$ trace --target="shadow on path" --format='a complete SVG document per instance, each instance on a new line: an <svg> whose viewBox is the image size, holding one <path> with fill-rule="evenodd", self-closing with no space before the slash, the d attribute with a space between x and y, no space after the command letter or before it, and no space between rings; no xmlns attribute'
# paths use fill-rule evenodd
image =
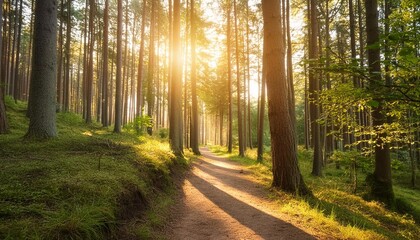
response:
<svg viewBox="0 0 420 240"><path fill-rule="evenodd" d="M267 191L261 186L247 177L241 170L241 166L226 159L215 156L206 149L200 149L203 156L199 157L197 162L193 164L194 168L185 181L183 188L184 194L183 204L180 209L179 218L173 226L173 235L170 239L316 239L297 227L289 223L282 220L275 215L277 211L273 209L272 204L267 204Z"/></svg>
<svg viewBox="0 0 420 240"><path fill-rule="evenodd" d="M225 212L237 220L245 226L251 229L260 236L265 239L295 239L298 235L298 239L315 239L314 237L288 223L265 213L239 200L215 187L203 179L195 175L189 179L189 180L193 186L201 192L205 196Z"/></svg>

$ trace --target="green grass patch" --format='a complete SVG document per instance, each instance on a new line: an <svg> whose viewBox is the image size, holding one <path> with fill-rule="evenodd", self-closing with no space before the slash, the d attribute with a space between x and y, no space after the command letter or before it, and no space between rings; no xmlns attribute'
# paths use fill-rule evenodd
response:
<svg viewBox="0 0 420 240"><path fill-rule="evenodd" d="M300 168L305 181L314 194L314 198L301 198L273 189L270 197L277 202L281 211L291 216L292 222L315 233L319 238L350 239L417 239L420 234L420 227L417 221L420 210L420 191L409 187L405 184L399 184L401 179L395 180L394 189L396 198L404 200L397 202L406 210L404 215L387 209L380 203L373 201L367 201L362 198L368 190L364 181L368 172L358 168L357 175L357 192L353 192L354 181L351 177L350 167L342 163L338 170L334 162L328 163L323 172L323 177L315 177L311 175L312 165L312 152L299 147L298 157ZM247 150L245 158L238 157L238 152L235 148L232 154L228 154L226 147L212 146L211 150L217 154L231 159L247 166L261 183L270 188L272 176L271 169L271 156L265 152L263 162L259 163L256 160L256 150ZM398 178L402 173L397 172L394 176Z"/></svg>
<svg viewBox="0 0 420 240"><path fill-rule="evenodd" d="M97 124L85 124L79 115L68 113L57 114L58 137L47 141L28 141L23 138L28 126L28 120L25 116L26 104L7 99L7 113L10 124L10 134L0 135L0 239L97 239L112 238L117 239L121 236L137 236L144 222L163 222L164 214L153 216L148 213L149 209L167 209L173 192L172 174L186 165L185 160L176 159L170 150L167 142L155 138L140 136L130 133L115 134ZM129 228L124 227L127 222L135 223Z"/></svg>

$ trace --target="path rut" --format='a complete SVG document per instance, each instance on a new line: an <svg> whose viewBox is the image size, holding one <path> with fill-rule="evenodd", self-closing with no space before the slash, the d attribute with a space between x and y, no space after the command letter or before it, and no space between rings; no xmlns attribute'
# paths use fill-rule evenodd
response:
<svg viewBox="0 0 420 240"><path fill-rule="evenodd" d="M268 190L254 180L250 173L238 164L227 159L216 156L207 149L201 149L202 156L192 164L192 169L188 174L182 185L183 194L181 203L175 207L172 220L169 226L168 239L175 239L255 239L314 239L316 238L284 220L284 216L276 210L276 204L268 199Z"/></svg>

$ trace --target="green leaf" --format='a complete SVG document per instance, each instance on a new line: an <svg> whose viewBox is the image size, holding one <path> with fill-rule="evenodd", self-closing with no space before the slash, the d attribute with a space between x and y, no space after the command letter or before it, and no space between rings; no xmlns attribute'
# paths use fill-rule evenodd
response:
<svg viewBox="0 0 420 240"><path fill-rule="evenodd" d="M380 103L379 102L374 100L371 100L367 102L367 105L375 108L379 107Z"/></svg>
<svg viewBox="0 0 420 240"><path fill-rule="evenodd" d="M365 48L370 49L379 49L380 48L380 44L381 43L378 42L374 43L370 45L369 45Z"/></svg>
<svg viewBox="0 0 420 240"><path fill-rule="evenodd" d="M406 47L404 48L402 48L399 53L400 56L405 56L412 55L414 53L413 49Z"/></svg>

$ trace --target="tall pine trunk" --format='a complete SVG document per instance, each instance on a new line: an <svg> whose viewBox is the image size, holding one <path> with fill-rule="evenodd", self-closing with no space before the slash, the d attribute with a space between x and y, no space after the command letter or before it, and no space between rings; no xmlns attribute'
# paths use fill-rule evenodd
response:
<svg viewBox="0 0 420 240"><path fill-rule="evenodd" d="M379 133L375 140L375 167L370 184L371 184L371 193L374 198L384 203L390 207L394 206L395 202L392 184L391 171L391 163L389 146L390 145L382 140L386 137L386 133ZM369 72L369 85L372 93L376 95L382 92L381 89L382 82L380 60L380 47L375 45L380 41L379 35L377 1L378 0L365 0L366 20L367 46L369 46L367 49ZM386 116L383 112L384 101L380 99L380 96L376 96L375 100L379 105L372 107L372 111L373 127L380 131L380 127L387 122Z"/></svg>
<svg viewBox="0 0 420 240"><path fill-rule="evenodd" d="M317 8L317 0L310 0L310 30L309 53L310 64L309 75L309 90L310 106L311 134L313 142L314 151L313 162L312 174L319 177L322 173L322 159L320 126L317 121L319 118L319 111L318 100L319 92L320 88L319 79L317 75L316 70L318 58L318 48L317 41L318 37Z"/></svg>
<svg viewBox="0 0 420 240"><path fill-rule="evenodd" d="M143 85L143 68L144 48L145 40L146 12L147 0L143 0L142 20L141 27L141 38L140 47L138 68L137 79L137 96L136 113L136 117L141 117L142 115L142 110L143 100L142 102L143 95L142 91ZM142 126L137 126L135 127L139 128Z"/></svg>
<svg viewBox="0 0 420 240"><path fill-rule="evenodd" d="M263 137L264 131L264 122L266 99L266 76L265 71L266 67L265 58L263 58L262 69L261 90L260 102L259 102L258 121L257 143L257 161L262 162L263 158L264 148L264 141ZM264 48L263 51L263 56L265 56L266 55L265 50L266 52L266 48Z"/></svg>
<svg viewBox="0 0 420 240"><path fill-rule="evenodd" d="M4 90L2 86L2 81L0 81L0 134L3 134L8 132L8 121L7 119L3 92L4 94ZM4 72L2 61L3 60L2 55L3 57L2 50L2 42L3 38L2 36L3 12L3 8L1 7L0 10L0 76L3 76L3 70ZM2 6L3 6L3 0L0 0L0 6Z"/></svg>
<svg viewBox="0 0 420 240"><path fill-rule="evenodd" d="M280 0L264 0L263 4L264 32L264 53L265 75L267 82L268 104L272 151L273 175L272 187L277 187L285 191L304 195L310 193L304 182L299 169L297 159L297 152L296 135L290 113L290 103L289 99L290 95L285 69L285 45L282 34L282 29L280 19Z"/></svg>
<svg viewBox="0 0 420 240"><path fill-rule="evenodd" d="M94 26L95 8L95 0L89 0L89 41L88 48L89 54L87 64L86 88L86 117L85 119L87 123L91 123L92 121L93 90L93 86L94 66L93 62L94 60L94 56L93 56L95 40Z"/></svg>
<svg viewBox="0 0 420 240"><path fill-rule="evenodd" d="M35 10L35 17L33 41L33 61L29 100L30 104L29 114L30 118L29 128L25 138L49 138L57 136L56 123L56 72L57 66L56 57L56 48L57 44L56 40L57 16L57 2L53 0L47 1L36 1Z"/></svg>
<svg viewBox="0 0 420 240"><path fill-rule="evenodd" d="M65 54L66 66L65 70L64 87L64 111L68 112L70 108L70 104L71 82L70 74L71 64L71 21L72 17L71 12L71 0L67 0L67 22L66 35Z"/></svg>
<svg viewBox="0 0 420 240"><path fill-rule="evenodd" d="M195 155L200 155L199 146L199 135L198 114L197 91L197 64L196 41L196 22L195 17L194 0L191 0L191 95L192 105L191 134L190 140L191 142L191 147Z"/></svg>
<svg viewBox="0 0 420 240"><path fill-rule="evenodd" d="M148 65L147 82L147 92L146 96L147 100L147 115L151 118L153 117L154 107L155 102L154 101L154 79L155 51L154 53L155 49L154 50L155 44L155 10L155 1L152 1L151 6L151 10L150 31L149 52L149 61ZM149 135L152 135L153 131L151 127L150 128L149 126L147 131Z"/></svg>
<svg viewBox="0 0 420 240"><path fill-rule="evenodd" d="M17 39L15 39L16 43L16 53L14 75L15 85L14 92L14 96L15 100L22 99L22 93L24 89L22 86L23 86L23 82L21 78L19 76L20 53L21 42L22 20L22 15L23 5L22 7L23 0L19 0L19 5L18 22L15 24L18 24L17 31Z"/></svg>
<svg viewBox="0 0 420 240"><path fill-rule="evenodd" d="M244 136L243 121L242 117L241 96L241 90L240 73L240 69L239 42L239 35L237 15L237 7L236 0L234 0L234 12L235 34L235 47L236 65L237 91L236 89L237 95L237 109L238 131L238 138L239 152L239 156L244 157L245 153L244 146Z"/></svg>
<svg viewBox="0 0 420 240"><path fill-rule="evenodd" d="M174 0L173 21L173 45L172 66L172 73L170 103L171 104L170 111L170 123L169 136L171 149L175 155L179 157L183 155L182 133L182 95L182 85L181 81L182 75L181 52L180 25L180 0Z"/></svg>
<svg viewBox="0 0 420 240"><path fill-rule="evenodd" d="M63 41L64 43L63 36L63 31L64 5L64 0L60 0L60 10L58 18L60 22L59 24L58 43L58 54L57 61L58 59L57 78L57 110L60 111L62 110L63 88L62 70L63 62Z"/></svg>
<svg viewBox="0 0 420 240"><path fill-rule="evenodd" d="M108 115L108 108L109 110L108 103L108 69L108 39L109 17L109 0L105 0L104 17L103 44L103 60L102 77L103 81L102 86L102 118L101 120L104 127L105 127L109 126Z"/></svg>
<svg viewBox="0 0 420 240"><path fill-rule="evenodd" d="M228 4L227 9L228 7L227 16L227 37L226 41L227 47L227 54L228 76L228 141L227 139L228 152L230 153L232 152L233 142L232 136L233 130L232 131L233 114L232 109L233 105L232 100L232 80L231 71L232 73L231 66L231 45L230 41L231 37L231 5L230 0L228 0Z"/></svg>
<svg viewBox="0 0 420 240"><path fill-rule="evenodd" d="M122 17L123 13L122 4L122 0L117 0L117 7L118 11L117 16L117 49L116 72L116 84L115 107L115 115L114 132L116 133L120 133L121 131L122 119Z"/></svg>

